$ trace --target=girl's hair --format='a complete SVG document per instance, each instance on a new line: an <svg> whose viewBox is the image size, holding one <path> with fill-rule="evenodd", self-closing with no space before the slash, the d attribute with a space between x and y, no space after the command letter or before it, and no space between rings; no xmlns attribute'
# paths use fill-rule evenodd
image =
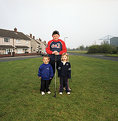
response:
<svg viewBox="0 0 118 121"><path fill-rule="evenodd" d="M62 57L65 56L67 56L67 60L69 63L69 55L67 53L63 53L61 57L61 61L63 61Z"/></svg>

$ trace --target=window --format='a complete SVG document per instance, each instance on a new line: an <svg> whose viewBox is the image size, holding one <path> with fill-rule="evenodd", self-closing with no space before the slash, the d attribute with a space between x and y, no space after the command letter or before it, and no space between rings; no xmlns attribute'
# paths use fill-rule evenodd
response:
<svg viewBox="0 0 118 121"><path fill-rule="evenodd" d="M4 42L10 42L10 39L8 38L4 38Z"/></svg>
<svg viewBox="0 0 118 121"><path fill-rule="evenodd" d="M29 42L30 41L26 40L26 44L29 44Z"/></svg>
<svg viewBox="0 0 118 121"><path fill-rule="evenodd" d="M16 43L20 43L20 40L16 39Z"/></svg>

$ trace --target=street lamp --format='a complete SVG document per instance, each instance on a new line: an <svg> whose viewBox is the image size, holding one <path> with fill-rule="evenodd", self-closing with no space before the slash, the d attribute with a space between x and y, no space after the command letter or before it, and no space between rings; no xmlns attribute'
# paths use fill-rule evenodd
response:
<svg viewBox="0 0 118 121"><path fill-rule="evenodd" d="M65 39L69 37L64 37L64 42L67 40Z"/></svg>

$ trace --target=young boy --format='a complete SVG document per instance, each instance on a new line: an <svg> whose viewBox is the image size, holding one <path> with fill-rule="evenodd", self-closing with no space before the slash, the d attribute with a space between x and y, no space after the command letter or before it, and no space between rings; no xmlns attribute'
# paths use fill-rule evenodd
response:
<svg viewBox="0 0 118 121"><path fill-rule="evenodd" d="M54 74L55 72L55 62L56 60L56 65L57 65L56 69L58 69L58 67L61 62L61 55L66 52L67 52L66 46L64 41L60 39L59 40L60 35L58 31L54 31L52 34L53 39L49 41L46 49L47 54L49 54L50 60L50 62L48 62L52 65L53 71ZM49 83L50 85L51 81L51 79Z"/></svg>
<svg viewBox="0 0 118 121"><path fill-rule="evenodd" d="M53 75L53 71L52 67L49 63L49 59L50 60L48 56L44 56L43 59L43 63L39 68L38 75L40 79L41 77L41 89L40 90L42 95L46 94L45 93L46 91L49 95L51 93L49 89L49 80L52 79Z"/></svg>

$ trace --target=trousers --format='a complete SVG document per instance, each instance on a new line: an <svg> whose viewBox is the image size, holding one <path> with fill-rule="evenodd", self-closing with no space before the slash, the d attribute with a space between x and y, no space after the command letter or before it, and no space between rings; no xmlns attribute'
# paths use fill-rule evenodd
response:
<svg viewBox="0 0 118 121"><path fill-rule="evenodd" d="M66 92L70 92L69 88L68 87L68 78L63 76L61 76L60 79L60 90L58 91L63 92L63 87L65 84Z"/></svg>
<svg viewBox="0 0 118 121"><path fill-rule="evenodd" d="M40 91L47 92L49 91L49 80L42 80L41 78L41 86Z"/></svg>
<svg viewBox="0 0 118 121"><path fill-rule="evenodd" d="M49 62L51 65L53 69L53 74L55 75L56 70L55 69L55 60L50 60L50 62ZM57 60L59 61L56 61L56 68L58 71L58 68L61 62L61 60ZM49 86L50 84L52 79L49 80Z"/></svg>

